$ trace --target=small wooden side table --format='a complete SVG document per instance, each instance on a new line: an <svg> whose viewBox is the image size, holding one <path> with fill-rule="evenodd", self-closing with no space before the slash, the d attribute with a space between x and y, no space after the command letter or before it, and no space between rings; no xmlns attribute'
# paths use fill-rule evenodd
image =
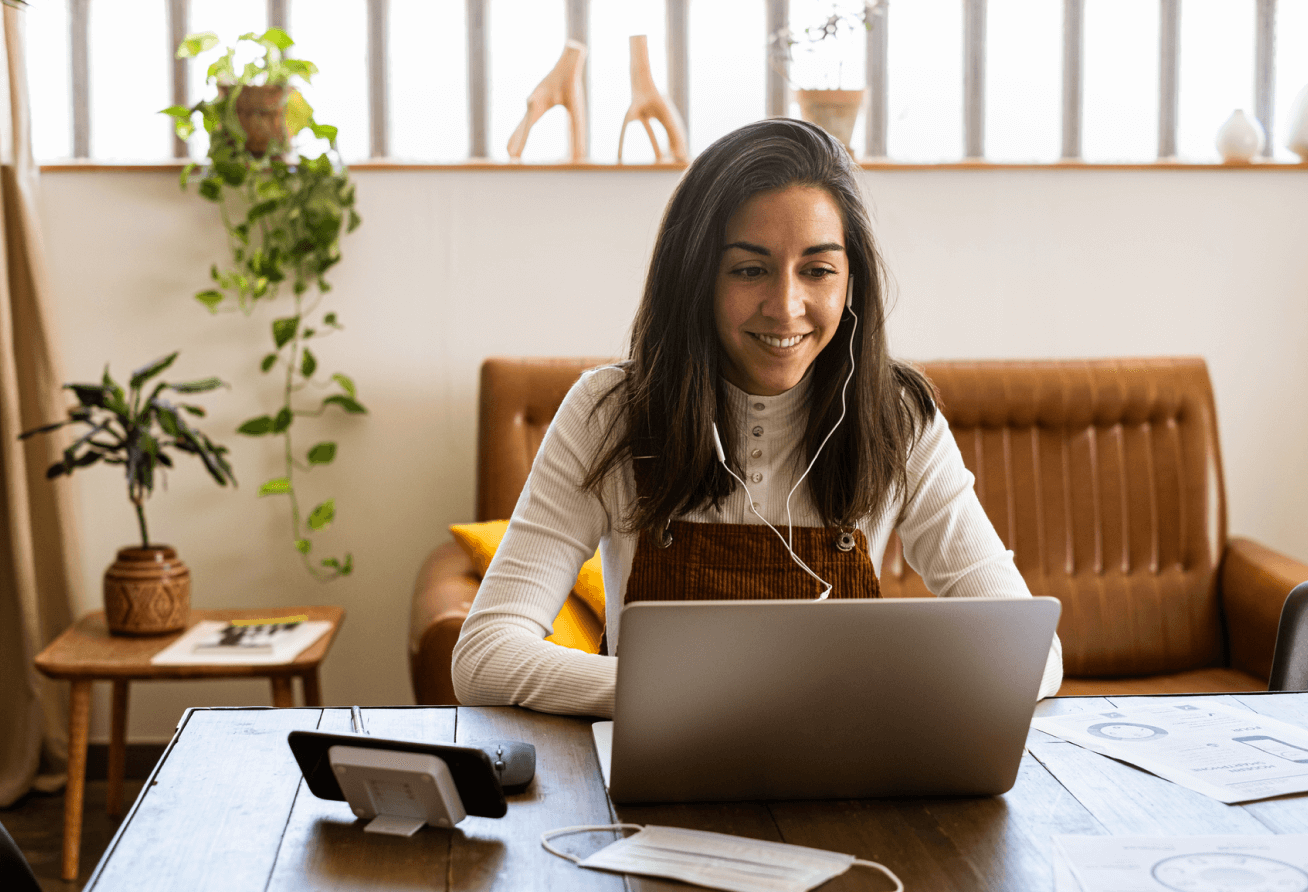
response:
<svg viewBox="0 0 1308 892"><path fill-rule="evenodd" d="M151 658L182 635L184 631L162 636L110 636L102 610L83 617L60 635L34 659L36 668L48 677L71 681L68 780L65 798L62 878L75 881L78 872L88 736L91 682L110 681L113 686L111 730L108 764L107 812L114 817L121 816L129 683L134 680L173 680L254 677L269 677L274 707L294 707L293 678L301 678L306 706L322 706L318 669L344 619L344 609L333 606L211 610L191 610L187 628L204 619L221 621L304 614L311 620L329 620L331 629L291 662L271 665L152 665Z"/></svg>

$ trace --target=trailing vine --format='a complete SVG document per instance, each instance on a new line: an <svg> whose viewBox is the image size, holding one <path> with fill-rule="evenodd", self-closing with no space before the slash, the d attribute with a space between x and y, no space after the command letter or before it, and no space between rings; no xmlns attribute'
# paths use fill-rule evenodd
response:
<svg viewBox="0 0 1308 892"><path fill-rule="evenodd" d="M212 286L194 295L212 313L238 311L250 316L258 305L276 299L285 283L290 285L292 313L271 320L272 349L259 360L261 373L282 372L280 405L239 425L239 434L280 438L284 473L261 484L259 496L281 495L288 498L293 544L310 574L324 582L353 572L352 554L321 556L314 553L313 536L331 524L336 515L335 498L327 498L306 511L300 501L296 475L335 461L338 444L322 439L299 455L293 434L303 427L296 419L317 418L330 411L365 415L352 378L340 372L324 376L312 345L343 330L335 311L323 311L322 302L331 288L324 274L340 260L340 235L353 231L361 221L355 209L355 188L336 148L337 128L315 122L312 109L292 82L309 83L317 68L309 61L285 56L293 41L282 29L272 28L260 35L245 33L237 42L253 44L261 55L238 70L233 46L208 68L207 83L217 88L217 94L190 107L174 106L163 111L174 118L177 135L186 140L194 132L197 113L210 139L206 165L189 164L180 175L183 190L198 167L200 196L218 205L228 241L229 265L211 265ZM207 32L188 36L178 48L178 58L194 57L218 45L217 35ZM328 145L316 158L292 153L291 139L305 130ZM239 113L255 109L244 125Z"/></svg>

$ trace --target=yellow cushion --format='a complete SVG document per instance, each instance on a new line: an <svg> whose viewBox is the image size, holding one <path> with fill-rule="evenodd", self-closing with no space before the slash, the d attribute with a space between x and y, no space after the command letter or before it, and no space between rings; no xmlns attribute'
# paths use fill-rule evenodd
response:
<svg viewBox="0 0 1308 892"><path fill-rule="evenodd" d="M591 653L598 653L604 627L605 601L600 555L598 551L583 564L575 585L553 623L554 631L546 640L557 644ZM453 525L449 528L455 539L472 560L478 577L483 577L503 537L508 525L507 519L487 522Z"/></svg>

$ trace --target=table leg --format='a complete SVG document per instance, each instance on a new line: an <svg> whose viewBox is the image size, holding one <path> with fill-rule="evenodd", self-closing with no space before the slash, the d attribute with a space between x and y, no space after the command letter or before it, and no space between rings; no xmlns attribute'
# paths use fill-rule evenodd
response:
<svg viewBox="0 0 1308 892"><path fill-rule="evenodd" d="M116 818L123 814L123 784L125 769L126 730L128 709L128 680L113 680L111 735L108 755L106 811L109 816Z"/></svg>
<svg viewBox="0 0 1308 892"><path fill-rule="evenodd" d="M275 675L270 677L272 690L273 706L280 708L294 707L295 703L291 676L285 675Z"/></svg>
<svg viewBox="0 0 1308 892"><path fill-rule="evenodd" d="M72 681L70 698L68 780L65 795L65 807L62 861L62 878L67 881L75 881L78 876L89 721L91 682L88 678Z"/></svg>
<svg viewBox="0 0 1308 892"><path fill-rule="evenodd" d="M316 666L301 675L305 705L321 707L322 703L321 693L318 670Z"/></svg>

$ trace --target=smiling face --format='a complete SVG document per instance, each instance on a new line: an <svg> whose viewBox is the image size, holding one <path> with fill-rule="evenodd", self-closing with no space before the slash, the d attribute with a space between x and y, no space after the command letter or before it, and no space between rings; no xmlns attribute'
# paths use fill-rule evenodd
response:
<svg viewBox="0 0 1308 892"><path fill-rule="evenodd" d="M794 387L835 334L843 312L849 270L842 217L838 205L825 189L808 186L793 186L757 194L744 203L727 222L725 244L715 284L714 309L716 326L723 353L723 373L728 381L751 395L774 396Z"/></svg>

